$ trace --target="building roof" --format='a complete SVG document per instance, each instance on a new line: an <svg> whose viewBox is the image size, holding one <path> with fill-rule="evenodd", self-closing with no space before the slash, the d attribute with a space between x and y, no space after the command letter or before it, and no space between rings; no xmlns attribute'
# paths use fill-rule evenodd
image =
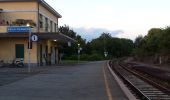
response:
<svg viewBox="0 0 170 100"><path fill-rule="evenodd" d="M63 42L72 42L72 43L77 41L61 33L33 33L31 34L37 35L39 39L44 39L55 40ZM29 34L27 33L0 33L0 38L28 38Z"/></svg>
<svg viewBox="0 0 170 100"><path fill-rule="evenodd" d="M50 12L56 16L60 18L63 17L55 10L47 3L43 0L0 0L0 2L30 2L35 1L39 3L43 6Z"/></svg>
<svg viewBox="0 0 170 100"><path fill-rule="evenodd" d="M63 17L55 10L47 3L43 0L36 0L40 2L40 4L41 4L52 13L56 16L60 17L59 18Z"/></svg>

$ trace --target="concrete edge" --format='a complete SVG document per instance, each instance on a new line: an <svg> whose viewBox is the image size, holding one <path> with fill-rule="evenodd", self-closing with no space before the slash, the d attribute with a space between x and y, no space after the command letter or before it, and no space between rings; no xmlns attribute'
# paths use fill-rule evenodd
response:
<svg viewBox="0 0 170 100"><path fill-rule="evenodd" d="M109 64L109 62L107 62L107 66L110 72L120 87L126 96L129 100L138 100L136 98L125 85L121 80L114 72L110 67Z"/></svg>

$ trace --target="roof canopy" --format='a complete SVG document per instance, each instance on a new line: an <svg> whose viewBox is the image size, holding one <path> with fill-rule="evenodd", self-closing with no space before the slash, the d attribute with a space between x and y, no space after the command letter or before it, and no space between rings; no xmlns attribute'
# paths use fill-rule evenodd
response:
<svg viewBox="0 0 170 100"><path fill-rule="evenodd" d="M72 43L77 41L63 34L59 33L33 33L31 34L37 35L39 39L44 39L55 40L63 42L72 42ZM28 38L29 34L30 33L0 33L0 38Z"/></svg>

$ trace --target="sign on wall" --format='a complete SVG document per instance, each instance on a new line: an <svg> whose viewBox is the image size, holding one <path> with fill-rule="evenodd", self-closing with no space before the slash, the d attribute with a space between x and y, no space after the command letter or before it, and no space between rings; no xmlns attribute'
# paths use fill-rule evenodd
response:
<svg viewBox="0 0 170 100"><path fill-rule="evenodd" d="M32 41L34 42L38 41L38 36L36 35L32 35L31 38Z"/></svg>
<svg viewBox="0 0 170 100"><path fill-rule="evenodd" d="M8 28L7 26L7 30L10 34L10 32L29 32L29 29L31 28L24 26L9 26Z"/></svg>

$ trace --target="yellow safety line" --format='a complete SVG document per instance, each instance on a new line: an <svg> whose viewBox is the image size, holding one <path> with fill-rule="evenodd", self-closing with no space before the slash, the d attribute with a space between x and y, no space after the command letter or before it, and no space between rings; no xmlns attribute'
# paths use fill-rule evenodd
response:
<svg viewBox="0 0 170 100"><path fill-rule="evenodd" d="M108 98L108 100L113 100L112 97L111 93L107 79L106 73L104 67L103 68L104 79L106 91Z"/></svg>

